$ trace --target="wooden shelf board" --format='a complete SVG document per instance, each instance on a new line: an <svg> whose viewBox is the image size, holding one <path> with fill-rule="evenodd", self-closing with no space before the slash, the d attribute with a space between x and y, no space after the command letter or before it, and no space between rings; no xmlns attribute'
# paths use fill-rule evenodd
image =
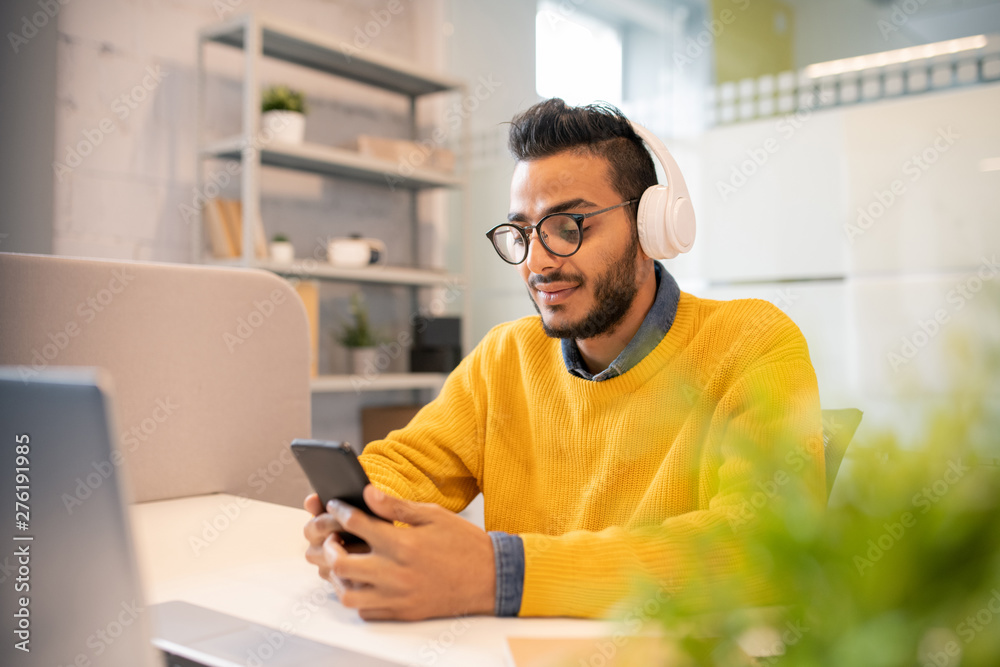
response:
<svg viewBox="0 0 1000 667"><path fill-rule="evenodd" d="M376 266L360 268L346 268L336 267L317 260L298 260L289 265L262 260L254 260L246 264L239 258L227 259L207 258L204 263L216 266L251 268L268 270L288 278L314 279L421 286L440 286L460 283L462 277L442 271L389 266Z"/></svg>
<svg viewBox="0 0 1000 667"><path fill-rule="evenodd" d="M314 377L311 381L311 388L313 393L327 393L421 389L440 389L448 375L441 373L386 373L377 375L369 379L362 375L330 375Z"/></svg>
<svg viewBox="0 0 1000 667"><path fill-rule="evenodd" d="M360 154L356 151L317 144L306 143L299 145L273 143L262 147L260 151L261 165L277 167L380 184L389 188L420 189L442 187L457 187L461 185L461 179L450 173L423 168L402 168L396 163ZM201 152L203 158L241 160L243 141L239 136L215 142L205 147Z"/></svg>

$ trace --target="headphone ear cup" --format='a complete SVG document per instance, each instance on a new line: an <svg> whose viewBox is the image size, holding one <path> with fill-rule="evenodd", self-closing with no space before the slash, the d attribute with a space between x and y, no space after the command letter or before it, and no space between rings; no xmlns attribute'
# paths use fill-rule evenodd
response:
<svg viewBox="0 0 1000 667"><path fill-rule="evenodd" d="M637 217L637 221L640 244L644 253L652 259L669 259L675 257L678 253L671 242L668 230L671 223L671 213L668 208L670 201L670 193L669 186L661 185L653 185L648 188L641 197Z"/></svg>

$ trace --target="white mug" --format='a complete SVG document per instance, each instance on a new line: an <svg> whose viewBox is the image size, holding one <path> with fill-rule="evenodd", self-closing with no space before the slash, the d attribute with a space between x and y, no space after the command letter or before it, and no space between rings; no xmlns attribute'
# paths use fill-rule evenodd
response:
<svg viewBox="0 0 1000 667"><path fill-rule="evenodd" d="M386 246L382 241L372 238L362 238L358 236L332 238L328 240L327 255L329 263L335 266L349 268L357 268L385 263L386 253Z"/></svg>

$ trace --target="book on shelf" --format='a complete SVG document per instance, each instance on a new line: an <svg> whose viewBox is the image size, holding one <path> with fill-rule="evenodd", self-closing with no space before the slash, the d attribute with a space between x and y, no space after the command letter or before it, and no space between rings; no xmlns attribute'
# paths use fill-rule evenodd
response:
<svg viewBox="0 0 1000 667"><path fill-rule="evenodd" d="M310 356L310 377L318 377L319 339L319 283L314 280L292 280L292 284L298 295L302 301L306 311L309 328Z"/></svg>
<svg viewBox="0 0 1000 667"><path fill-rule="evenodd" d="M234 245L223 205L219 199L213 199L206 202L203 209L203 218L211 248L212 256L216 258L230 258L238 256L238 247Z"/></svg>
<svg viewBox="0 0 1000 667"><path fill-rule="evenodd" d="M242 253L242 204L240 200L234 199L214 198L205 203L204 218L207 229L213 257L220 258L231 258L240 257ZM256 259L266 259L268 255L266 235L261 218L258 216L254 229L254 252Z"/></svg>

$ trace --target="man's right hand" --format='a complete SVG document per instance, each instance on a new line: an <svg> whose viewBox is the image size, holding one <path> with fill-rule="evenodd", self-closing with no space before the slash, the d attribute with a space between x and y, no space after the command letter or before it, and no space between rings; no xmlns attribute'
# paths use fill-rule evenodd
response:
<svg viewBox="0 0 1000 667"><path fill-rule="evenodd" d="M339 533L345 531L334 515L326 511L317 494L313 493L306 497L303 507L315 517L308 521L304 528L304 533L309 543L306 553L307 560L319 568L319 575L330 582L337 578L330 576L330 571L323 553L323 546L327 539L334 540L349 552L354 553L364 553L370 551L369 547L363 543L353 543L346 546Z"/></svg>

